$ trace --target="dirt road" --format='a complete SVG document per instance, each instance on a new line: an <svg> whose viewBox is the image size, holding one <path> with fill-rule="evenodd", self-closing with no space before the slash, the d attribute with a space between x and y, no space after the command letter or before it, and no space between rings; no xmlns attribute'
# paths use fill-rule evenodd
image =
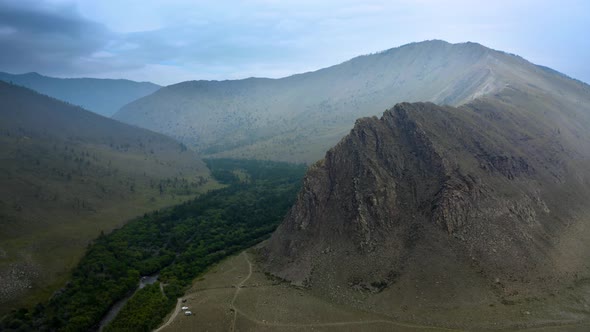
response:
<svg viewBox="0 0 590 332"><path fill-rule="evenodd" d="M231 304L231 309L234 313L231 327L230 331L235 331L235 324L237 319L237 315L238 311L234 304L237 297L238 296L241 289L244 284L252 275L252 265L247 256L245 252L241 253L245 257L247 264L248 262L249 271L248 275L236 286L236 290L232 299Z"/></svg>
<svg viewBox="0 0 590 332"><path fill-rule="evenodd" d="M180 310L182 303L181 298L178 298L176 307L175 308L173 312L168 321L157 329L152 332L159 332L165 328L170 324L171 324L181 310Z"/></svg>

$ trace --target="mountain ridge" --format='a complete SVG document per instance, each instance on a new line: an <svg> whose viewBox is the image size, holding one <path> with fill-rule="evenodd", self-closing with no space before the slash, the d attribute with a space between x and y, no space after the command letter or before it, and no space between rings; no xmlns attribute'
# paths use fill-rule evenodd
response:
<svg viewBox="0 0 590 332"><path fill-rule="evenodd" d="M0 80L29 88L46 95L84 108L101 115L109 117L115 113L122 106L134 100L150 94L162 87L150 82L138 82L126 79L69 78L57 78L42 75L36 72L32 72L20 74L13 74L0 72Z"/></svg>
<svg viewBox="0 0 590 332"><path fill-rule="evenodd" d="M149 96L137 100L125 106L114 115L116 119L170 135L212 157L255 158L313 162L321 158L326 151L345 135L359 117L377 115L398 102L432 101L438 104L461 105L481 96L498 92L508 84L520 87L533 84L543 91L579 89L588 85L580 85L560 74L549 72L521 58L474 43L452 44L441 41L431 41L410 44L369 55L359 56L335 66L279 79L252 78L233 81L189 81L167 87Z"/></svg>

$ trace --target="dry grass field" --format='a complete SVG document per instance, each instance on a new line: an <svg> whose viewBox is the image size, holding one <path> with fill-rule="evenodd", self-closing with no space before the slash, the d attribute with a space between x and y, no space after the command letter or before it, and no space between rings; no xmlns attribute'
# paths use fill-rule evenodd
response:
<svg viewBox="0 0 590 332"><path fill-rule="evenodd" d="M583 312L572 305L572 296L581 294L590 295L590 284L579 285L575 290L571 289L556 297L550 304L541 302L524 306L520 304L490 307L450 308L439 310L435 319L439 324L432 325L426 324L415 315L428 315L415 308L408 308L404 318L395 318L391 315L365 311L351 306L332 303L311 293L265 274L256 263L256 256L250 250L224 260L195 282L184 298L180 300L175 312L170 315L158 332L187 331L483 331L506 330L541 331L568 331L575 332L588 331L590 324L579 321L572 323L573 318L590 317L588 308ZM193 314L187 317L179 307L187 305ZM475 321L480 320L488 326L479 325ZM549 316L544 319L534 312ZM556 320L559 315L563 321ZM383 307L388 306L381 300ZM446 315L446 322L441 318Z"/></svg>
<svg viewBox="0 0 590 332"><path fill-rule="evenodd" d="M448 329L397 322L383 316L364 312L327 302L300 289L264 274L254 262L255 258L252 254L245 252L222 262L203 277L197 280L187 293L185 305L189 307L194 315L186 316L181 312L174 316L161 331L332 331L356 331L361 330L382 331L402 330L407 331L453 331Z"/></svg>

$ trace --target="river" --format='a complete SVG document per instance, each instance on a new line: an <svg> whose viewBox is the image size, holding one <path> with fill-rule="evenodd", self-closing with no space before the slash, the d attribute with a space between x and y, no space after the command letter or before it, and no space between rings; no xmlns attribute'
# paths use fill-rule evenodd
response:
<svg viewBox="0 0 590 332"><path fill-rule="evenodd" d="M103 330L117 315L127 302L138 290L143 288L148 285L152 284L156 282L160 274L156 274L154 275L141 277L138 284L138 288L136 290L114 304L106 315L101 319L98 330L99 332Z"/></svg>

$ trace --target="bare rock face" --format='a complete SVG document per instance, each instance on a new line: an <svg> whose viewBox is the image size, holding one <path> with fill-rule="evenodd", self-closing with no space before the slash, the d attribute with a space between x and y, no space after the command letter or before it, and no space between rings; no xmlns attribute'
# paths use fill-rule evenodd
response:
<svg viewBox="0 0 590 332"><path fill-rule="evenodd" d="M460 271L465 274L465 293L482 281L505 291L531 289L551 281L560 282L575 275L588 272L590 253L590 206L586 203L590 195L590 171L587 147L588 136L582 129L589 116L588 110L569 106L558 109L534 95L508 87L500 95L479 99L461 108L443 107L430 103L402 103L385 112L381 119L374 117L357 120L355 128L320 161L310 167L297 201L264 250L266 268L272 273L297 284L330 291L336 289L358 289L378 293L401 280L410 280Z"/></svg>

